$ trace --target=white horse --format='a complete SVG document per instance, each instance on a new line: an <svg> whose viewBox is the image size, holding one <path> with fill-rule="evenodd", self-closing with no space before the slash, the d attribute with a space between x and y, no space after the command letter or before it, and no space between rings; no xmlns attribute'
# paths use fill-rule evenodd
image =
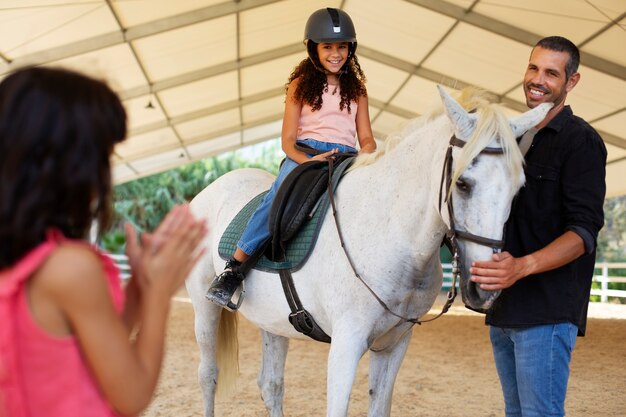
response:
<svg viewBox="0 0 626 417"><path fill-rule="evenodd" d="M479 309L487 309L499 294L481 290L469 280L468 260L489 258L495 249L490 242L501 240L513 197L524 182L522 158L514 138L543 119L550 105L542 105L516 118L507 119L500 106L490 103L482 96L465 94L464 105L474 111L468 112L440 88L446 114L415 119L399 134L388 138L385 148L372 156L364 156L340 183L336 191L337 214L347 250L360 277L384 304L386 309L356 276L341 246L331 209L326 215L315 249L304 267L292 275L302 303L326 334L332 337L328 361L327 384L327 417L347 416L350 394L358 363L366 351L370 350L369 385L369 417L389 416L394 381L411 339L413 322L402 318L420 318L432 307L442 283L439 248L451 223L458 232L462 297L467 306ZM206 253L185 283L195 309L195 332L200 351L199 379L204 395L205 417L213 416L214 400L218 370L216 355L217 345L228 342L217 336L219 328L232 326L236 313L230 313L207 301L204 296L212 279L225 266L216 249L222 233L238 211L259 192L269 188L274 177L259 169L242 169L226 174L208 186L191 203L194 213L208 220L209 234L206 240ZM271 417L282 416L284 366L290 338L309 339L294 329L288 321L289 310L278 275L254 270L245 279L245 300L238 311L262 330L263 357L258 382L264 402ZM450 154L450 190L441 192L446 154ZM220 363L220 373L236 371L236 363ZM231 354L236 355L236 331L231 333ZM445 198L452 199L451 212L446 209ZM453 136L464 142L449 142Z"/></svg>

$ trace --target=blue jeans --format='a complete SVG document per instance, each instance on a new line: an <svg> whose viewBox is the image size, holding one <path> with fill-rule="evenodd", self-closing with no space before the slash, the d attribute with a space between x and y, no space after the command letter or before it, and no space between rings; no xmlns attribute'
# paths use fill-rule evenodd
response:
<svg viewBox="0 0 626 417"><path fill-rule="evenodd" d="M569 366L578 330L573 323L560 323L522 328L510 328L490 327L490 335L494 357L503 392L505 404L505 413L507 417L564 417L564 405L569 375Z"/></svg>
<svg viewBox="0 0 626 417"><path fill-rule="evenodd" d="M269 220L269 213L275 196L280 186L286 177L299 164L287 157L286 157L275 180L248 222L244 231L236 246L248 255L252 254L265 242L269 239L270 235L268 222ZM310 139L296 141L305 144L322 152L330 151L337 148L339 152L356 152L356 148L341 144L322 142Z"/></svg>

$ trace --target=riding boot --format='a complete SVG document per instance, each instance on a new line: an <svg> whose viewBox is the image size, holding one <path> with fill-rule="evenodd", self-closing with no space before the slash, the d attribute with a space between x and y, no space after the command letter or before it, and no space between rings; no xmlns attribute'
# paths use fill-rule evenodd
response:
<svg viewBox="0 0 626 417"><path fill-rule="evenodd" d="M224 271L214 279L206 294L206 298L210 301L222 307L228 307L231 299L233 295L245 277L238 269L241 264L240 262L234 259L229 259L226 263Z"/></svg>

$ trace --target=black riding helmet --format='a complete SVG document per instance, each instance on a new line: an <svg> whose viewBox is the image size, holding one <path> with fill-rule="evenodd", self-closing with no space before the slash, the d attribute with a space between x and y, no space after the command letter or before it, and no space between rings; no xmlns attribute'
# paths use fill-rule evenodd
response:
<svg viewBox="0 0 626 417"><path fill-rule="evenodd" d="M315 11L308 19L305 28L304 39L309 57L317 69L320 69L318 65L319 59L317 52L317 44L325 42L350 42L348 58L344 68L355 53L357 45L355 28L350 16L343 10L332 8L326 8Z"/></svg>

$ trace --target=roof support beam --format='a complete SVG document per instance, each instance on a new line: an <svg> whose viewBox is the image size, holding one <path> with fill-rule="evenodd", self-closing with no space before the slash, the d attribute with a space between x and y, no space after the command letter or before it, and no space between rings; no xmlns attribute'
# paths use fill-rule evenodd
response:
<svg viewBox="0 0 626 417"><path fill-rule="evenodd" d="M447 16L505 37L530 46L534 46L543 36L511 26L505 23L473 11L468 11L464 8L441 0L404 0L410 3L443 14ZM621 79L626 79L626 67L620 65L589 53L580 50L581 61L586 66Z"/></svg>
<svg viewBox="0 0 626 417"><path fill-rule="evenodd" d="M188 146L197 143L209 141L220 137L239 132L242 132L248 129L260 126L282 120L283 114L282 112L243 124L223 129L207 135L204 135L190 139L185 141L183 145ZM118 163L132 163L134 161L176 149L180 148L181 144L170 144L160 147L151 149L146 152L135 154L129 157L122 157L121 155L117 154L119 161ZM237 148L242 145L246 146L250 144L260 142L261 140L242 143ZM266 140L281 134L279 130L274 136L274 134L263 138Z"/></svg>
<svg viewBox="0 0 626 417"><path fill-rule="evenodd" d="M131 27L126 29L97 36L87 39L63 45L43 51L25 55L14 59L7 66L6 73L21 67L31 65L40 65L95 51L103 48L115 46L124 43L206 21L277 2L278 0L239 0L237 1L227 1L214 5Z"/></svg>
<svg viewBox="0 0 626 417"><path fill-rule="evenodd" d="M152 93L154 93L225 72L225 68L232 70L253 65L301 51L302 45L298 43L289 46L272 50L242 59L239 63L233 61L161 81L152 85ZM456 89L461 89L470 85L444 74L421 67L417 68L414 64L361 45L359 45L359 55L408 73L412 73L421 78ZM237 100L235 100L172 118L171 123L175 124L233 109L239 106L254 103L284 94L284 88L280 87ZM369 100L372 105L390 112L401 117L408 118L416 117L417 114L370 97ZM148 86L125 91L119 94L124 99L130 99L139 97L150 93ZM606 142L626 150L626 140L605 132L599 132ZM144 126L133 130L129 135L134 135L162 128L167 126L167 122L159 122ZM500 96L501 101L510 108L523 112L528 109L524 103Z"/></svg>
<svg viewBox="0 0 626 417"><path fill-rule="evenodd" d="M192 112L184 114L171 118L170 123L174 125L209 116L226 111L236 109L240 107L262 101L271 98L284 95L284 87L274 89L269 90L237 100L233 100ZM164 128L169 126L168 122L164 120L138 127L129 132L129 136L137 135Z"/></svg>
<svg viewBox="0 0 626 417"><path fill-rule="evenodd" d="M126 100L134 98L187 84L191 82L199 81L204 79L251 66L304 51L301 43L297 43L240 59L239 61L232 61L205 68L152 83L152 87L145 85L118 93L122 100Z"/></svg>
<svg viewBox="0 0 626 417"><path fill-rule="evenodd" d="M359 46L359 55L393 67L400 70L413 73L421 78L456 89L462 89L470 85L461 81L449 77L444 74L433 71L421 67L416 69L415 64L410 63L369 48ZM605 142L626 150L626 139L603 131L597 130ZM511 108L520 112L526 112L528 108L525 103L513 100L505 96L497 95L502 103ZM396 112L387 105L387 110L402 117L407 117L400 112ZM383 108L385 103L379 104L377 107Z"/></svg>

